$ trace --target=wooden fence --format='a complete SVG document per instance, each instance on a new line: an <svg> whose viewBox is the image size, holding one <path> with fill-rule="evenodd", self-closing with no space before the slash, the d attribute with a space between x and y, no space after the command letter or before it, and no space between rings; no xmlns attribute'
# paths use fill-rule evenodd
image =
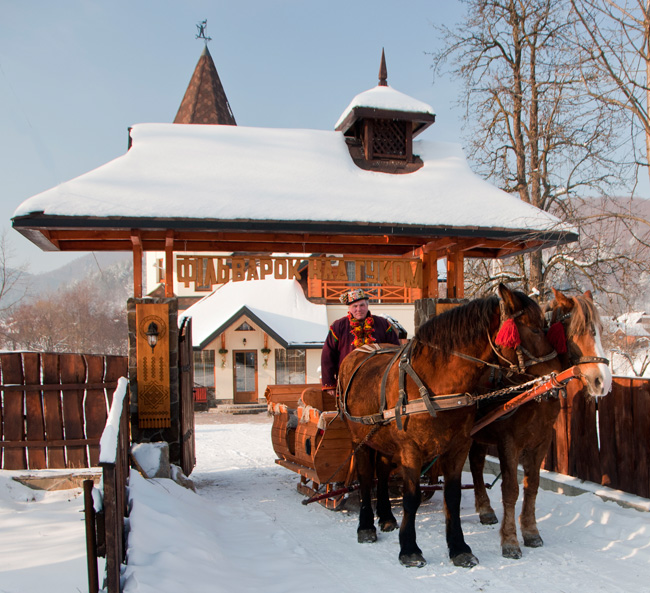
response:
<svg viewBox="0 0 650 593"><path fill-rule="evenodd" d="M614 377L612 392L606 396L595 400L585 396L583 391L568 389L567 398L561 400L562 408L555 425L554 438L543 465L545 469L576 477L650 499L650 473L648 461L650 457L650 379Z"/></svg>
<svg viewBox="0 0 650 593"><path fill-rule="evenodd" d="M125 559L126 542L125 537L125 518L127 514L127 487L130 468L129 459L130 444L128 382L122 377L115 392L106 425L101 438L101 449L99 461L103 476L101 495L102 501L101 508L97 513L92 495L93 485L92 479L84 482L84 510L85 514L89 593L97 593L99 589L97 559L99 555L106 558L104 592L109 593L120 593L121 589L120 577L121 567Z"/></svg>
<svg viewBox="0 0 650 593"><path fill-rule="evenodd" d="M106 423L109 408L118 378L127 374L128 366L127 357L77 354L21 352L0 353L0 388L1 392L0 421L0 469L12 470L96 467L99 461L99 440Z"/></svg>

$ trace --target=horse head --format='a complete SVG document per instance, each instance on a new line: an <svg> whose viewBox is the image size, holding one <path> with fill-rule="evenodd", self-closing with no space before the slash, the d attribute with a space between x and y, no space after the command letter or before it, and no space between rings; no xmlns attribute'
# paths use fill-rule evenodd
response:
<svg viewBox="0 0 650 593"><path fill-rule="evenodd" d="M498 328L494 332L493 342L496 346L495 350L499 359L508 361L513 369L517 368L517 373L521 375L525 374L539 376L561 371L562 367L555 350L546 337L544 313L538 303L522 292L510 290L506 285L500 284L497 290L499 300L500 316Z"/></svg>
<svg viewBox="0 0 650 593"><path fill-rule="evenodd" d="M549 322L547 336L558 352L565 368L574 365L579 365L582 380L591 396L598 397L606 395L611 390L612 378L608 360L605 355L601 342L602 325L590 291L576 297L567 297L561 292L553 288L554 299L547 304L545 309Z"/></svg>

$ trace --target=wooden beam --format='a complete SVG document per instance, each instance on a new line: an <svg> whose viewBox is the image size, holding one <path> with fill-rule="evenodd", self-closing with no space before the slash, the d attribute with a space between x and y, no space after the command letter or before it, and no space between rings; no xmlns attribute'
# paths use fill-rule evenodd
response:
<svg viewBox="0 0 650 593"><path fill-rule="evenodd" d="M133 252L133 263L134 285L134 298L142 298L143 294L142 271L142 259L143 253L142 244L140 236L140 231L136 229L131 231L131 240Z"/></svg>
<svg viewBox="0 0 650 593"><path fill-rule="evenodd" d="M169 229L166 233L165 242L165 297L170 298L174 296L173 287L173 265L174 231Z"/></svg>

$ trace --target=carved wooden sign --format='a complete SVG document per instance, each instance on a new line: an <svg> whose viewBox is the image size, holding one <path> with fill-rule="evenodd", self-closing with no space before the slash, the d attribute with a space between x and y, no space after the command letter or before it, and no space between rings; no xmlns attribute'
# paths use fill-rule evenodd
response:
<svg viewBox="0 0 650 593"><path fill-rule="evenodd" d="M418 288L422 286L422 263L420 259L410 258L347 258L329 257L295 258L269 257L229 257L186 255L178 255L176 262L177 280L187 288L193 283L195 291L211 291L215 284L253 280L263 280L268 277L279 279L301 279L302 275L299 270L304 262L308 263L306 271L309 279L338 282L361 281L387 286L403 286L411 288Z"/></svg>
<svg viewBox="0 0 650 593"><path fill-rule="evenodd" d="M136 341L137 359L138 421L139 428L170 428L170 373L169 350L169 317L168 304L136 303L136 313L137 335Z"/></svg>

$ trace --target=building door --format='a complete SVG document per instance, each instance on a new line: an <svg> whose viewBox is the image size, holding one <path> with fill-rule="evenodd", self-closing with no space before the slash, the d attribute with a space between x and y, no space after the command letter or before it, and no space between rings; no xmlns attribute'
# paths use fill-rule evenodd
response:
<svg viewBox="0 0 650 593"><path fill-rule="evenodd" d="M252 351L234 351L234 396L233 400L235 404L258 403L257 384L257 351Z"/></svg>

